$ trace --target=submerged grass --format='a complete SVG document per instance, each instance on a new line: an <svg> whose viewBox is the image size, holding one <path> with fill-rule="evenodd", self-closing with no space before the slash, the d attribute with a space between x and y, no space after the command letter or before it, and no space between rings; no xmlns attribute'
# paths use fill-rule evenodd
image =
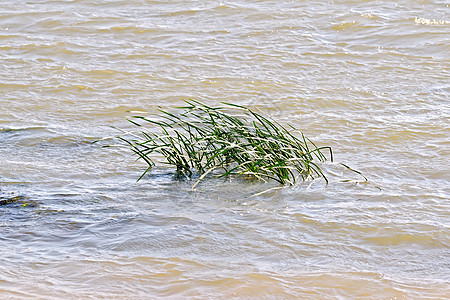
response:
<svg viewBox="0 0 450 300"><path fill-rule="evenodd" d="M131 123L141 128L140 133L123 136L119 138L129 145L139 158L147 163L148 167L138 180L139 180L156 164L151 155L160 154L166 159L163 163L175 166L178 174L189 178L194 174L200 175L196 184L211 172L221 170L215 175L222 177L237 175L263 180L273 179L281 184L293 185L296 181L319 177L329 182L316 161L323 162L327 159L322 151L328 151L332 160L332 151L330 147L318 147L302 133L297 137L293 133L296 129L290 126L286 128L276 122L240 105L225 103L220 107L211 107L194 100L185 100L186 105L178 108L179 114L172 113L161 109L159 117L154 119L138 116L128 119ZM159 132L155 133L154 127L159 128ZM144 127L149 124L151 128Z"/></svg>

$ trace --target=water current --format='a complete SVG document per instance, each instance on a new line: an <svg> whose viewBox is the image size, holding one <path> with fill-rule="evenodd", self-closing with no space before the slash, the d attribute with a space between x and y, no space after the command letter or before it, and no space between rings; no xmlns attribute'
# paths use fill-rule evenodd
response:
<svg viewBox="0 0 450 300"><path fill-rule="evenodd" d="M450 8L447 1L430 0L368 1L340 1L254 0L250 1L50 0L18 1L0 0L0 263L0 299L38 298L43 299L103 298L118 299L190 298L199 299L257 298L278 299L450 299L450 206L449 130L450 100ZM191 192L192 182L175 179L173 168L158 166L139 182L135 181L146 168L128 149L102 147L114 143L119 129L135 129L125 120L136 111L157 112L158 105L170 110L189 97L214 106L223 101L244 105L285 124L292 124L317 144L334 148L335 162L322 165L330 181L316 180L250 197L277 184L236 179L207 179ZM342 162L362 172L369 181L341 166Z"/></svg>

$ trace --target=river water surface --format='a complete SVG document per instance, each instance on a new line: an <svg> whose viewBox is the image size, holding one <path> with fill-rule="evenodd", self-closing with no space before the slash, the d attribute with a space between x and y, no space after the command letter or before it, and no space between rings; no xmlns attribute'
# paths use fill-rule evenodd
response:
<svg viewBox="0 0 450 300"><path fill-rule="evenodd" d="M338 299L357 298L380 299L450 299L449 181L450 51L450 8L448 2L435 0L363 1L231 1L64 0L4 1L0 1L0 201L0 298L70 299L75 298L200 298ZM174 169L159 166L137 184L136 180L146 167L124 148L104 148L119 131L111 127L133 129L125 119L136 111L155 113L158 105L170 110L189 97L211 105L224 101L245 105L286 124L292 124L320 146L332 146L336 162L322 165L331 182L316 180L250 197L277 184L233 179L224 180L210 178L191 191L192 182L174 179ZM361 171L369 181L341 166L341 162Z"/></svg>

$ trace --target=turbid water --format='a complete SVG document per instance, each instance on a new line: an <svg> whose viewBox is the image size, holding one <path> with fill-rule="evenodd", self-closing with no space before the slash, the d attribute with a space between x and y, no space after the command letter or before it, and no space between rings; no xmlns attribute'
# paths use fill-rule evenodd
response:
<svg viewBox="0 0 450 300"><path fill-rule="evenodd" d="M169 298L377 299L450 299L449 181L450 7L446 1L175 1L114 0L0 1L0 201L0 299L40 298L45 299L98 298L134 299ZM174 179L174 169L159 166L137 184L136 180L146 166L124 148L104 148L118 132L109 126L133 129L125 119L136 111L155 113L158 105L170 110L189 97L216 106L221 100L247 106L286 124L292 124L320 146L332 146L336 162L322 165L331 182L317 180L251 197L255 193L278 185L235 178L224 180L210 178L191 191L192 182ZM340 161L362 172L370 181L340 166Z"/></svg>

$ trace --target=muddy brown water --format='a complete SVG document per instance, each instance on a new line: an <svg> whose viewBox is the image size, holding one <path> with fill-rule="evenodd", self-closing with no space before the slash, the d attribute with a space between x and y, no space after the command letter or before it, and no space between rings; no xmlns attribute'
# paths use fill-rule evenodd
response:
<svg viewBox="0 0 450 300"><path fill-rule="evenodd" d="M382 299L450 299L449 199L450 31L450 7L445 1L187 1L68 1L34 1L1 1L0 11L0 199L22 199L0 205L0 298L70 299L75 298L207 298L340 299L355 298ZM249 196L277 185L243 180L205 180L192 193L190 181L174 179L172 168L158 167L137 184L136 180L146 165L135 161L131 153L121 148L102 148L111 141L91 142L118 134L111 126L132 129L125 119L136 111L156 112L158 105L170 109L189 97L213 105L223 101L246 105L285 124L290 123L319 145L333 147L336 162L323 165L331 182L327 185L319 179L254 197ZM370 182L340 166L340 161L363 172Z"/></svg>

